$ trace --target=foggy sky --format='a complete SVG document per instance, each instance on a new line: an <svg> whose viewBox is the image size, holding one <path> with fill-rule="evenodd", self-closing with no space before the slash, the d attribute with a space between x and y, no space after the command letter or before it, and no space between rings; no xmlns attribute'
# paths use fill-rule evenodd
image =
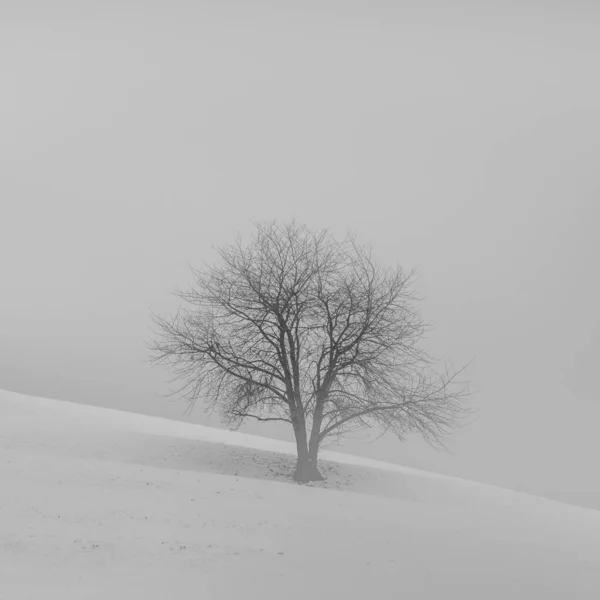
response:
<svg viewBox="0 0 600 600"><path fill-rule="evenodd" d="M180 418L186 406L163 399L168 374L146 364L151 309L162 314L176 306L170 292L190 285L188 266L213 260L212 246L229 242L237 231L250 232L253 221L291 218L341 234L351 228L386 263L418 268L424 317L436 325L427 342L432 351L459 366L473 359L467 375L473 383L478 421L451 440L452 455L435 453L416 440L403 444L387 438L374 445L355 440L345 447L348 451L600 506L597 363L600 358L598 255L600 133L599 16L590 3L494 2L304 2L127 2L2 3L0 23L0 266L0 388ZM287 431L254 426L260 434L286 436ZM192 420L206 422L197 409Z"/></svg>

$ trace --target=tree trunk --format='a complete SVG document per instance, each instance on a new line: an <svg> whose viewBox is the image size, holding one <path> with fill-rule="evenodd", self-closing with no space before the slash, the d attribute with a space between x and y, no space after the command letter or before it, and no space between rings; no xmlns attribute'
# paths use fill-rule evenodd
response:
<svg viewBox="0 0 600 600"><path fill-rule="evenodd" d="M294 474L294 480L299 483L307 483L313 481L321 481L325 479L318 470L317 462L318 452L318 448L311 444L311 448L309 449L305 423L299 423L294 427L297 449L297 462Z"/></svg>
<svg viewBox="0 0 600 600"><path fill-rule="evenodd" d="M294 474L294 480L299 483L307 483L313 481L321 481L325 479L323 475L319 472L317 464L317 459L306 451L303 453L298 455L296 467Z"/></svg>
<svg viewBox="0 0 600 600"><path fill-rule="evenodd" d="M296 436L298 451L298 459L295 476L295 480L300 482L319 481L326 479L318 470L318 455L320 440L320 433L323 416L324 399L322 394L318 394L313 420L310 438L309 442L307 438L306 424L302 422L302 429L300 437ZM301 444L297 443L300 438Z"/></svg>

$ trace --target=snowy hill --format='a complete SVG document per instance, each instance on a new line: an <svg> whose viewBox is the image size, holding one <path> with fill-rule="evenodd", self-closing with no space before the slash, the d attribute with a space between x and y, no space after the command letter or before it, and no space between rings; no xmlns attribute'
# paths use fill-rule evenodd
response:
<svg viewBox="0 0 600 600"><path fill-rule="evenodd" d="M0 599L159 599L171 597L211 600L238 599L387 599L596 599L600 597L600 513L483 485L349 456L324 453L327 483L304 487L289 483L294 447L288 443L130 413L0 392Z"/></svg>

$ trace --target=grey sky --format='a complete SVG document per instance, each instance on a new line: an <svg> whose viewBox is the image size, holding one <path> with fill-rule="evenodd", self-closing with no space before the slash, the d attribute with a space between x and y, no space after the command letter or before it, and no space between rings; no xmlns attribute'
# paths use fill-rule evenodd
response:
<svg viewBox="0 0 600 600"><path fill-rule="evenodd" d="M59 3L2 3L0 23L1 210L0 225L0 387L178 417L186 406L161 399L166 375L145 364L150 307L159 312L173 308L170 292L189 283L187 265L212 259L212 247L251 227L250 220L293 218L340 233L351 227L384 261L419 267L424 316L437 325L429 340L434 351L459 365L474 358L469 374L477 390L478 422L452 440L453 455L434 454L417 441L402 445L389 439L372 446L355 440L347 448L368 455L544 493L576 493L573 498L600 502L600 481L595 477L600 440L596 433L600 415L595 368L600 358L598 255L600 134L599 13L586 3L467 3L423 2L401 3L323 2L250 2ZM283 432L264 427L263 434Z"/></svg>

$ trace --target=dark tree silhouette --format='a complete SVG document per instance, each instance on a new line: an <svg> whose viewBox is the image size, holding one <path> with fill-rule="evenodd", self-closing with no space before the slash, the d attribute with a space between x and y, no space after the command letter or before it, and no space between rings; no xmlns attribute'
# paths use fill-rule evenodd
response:
<svg viewBox="0 0 600 600"><path fill-rule="evenodd" d="M293 222L260 224L248 245L239 236L236 243L219 249L219 263L200 271L192 269L196 284L191 291L176 294L186 303L175 315L167 319L154 315L156 340L151 344L152 361L169 365L182 385L178 390L193 403L200 397L210 410L218 410L226 423L235 429L246 419L288 422L294 431L297 448L296 482L305 482L322 479L317 466L318 451L324 440L372 425L403 438L408 431L420 432L431 444L440 445L468 413L463 401L468 392L457 384L457 372L436 374L431 359L420 346L425 327L416 308L412 273L377 265L368 247L358 245L352 236L338 242L328 231L318 232Z"/></svg>

